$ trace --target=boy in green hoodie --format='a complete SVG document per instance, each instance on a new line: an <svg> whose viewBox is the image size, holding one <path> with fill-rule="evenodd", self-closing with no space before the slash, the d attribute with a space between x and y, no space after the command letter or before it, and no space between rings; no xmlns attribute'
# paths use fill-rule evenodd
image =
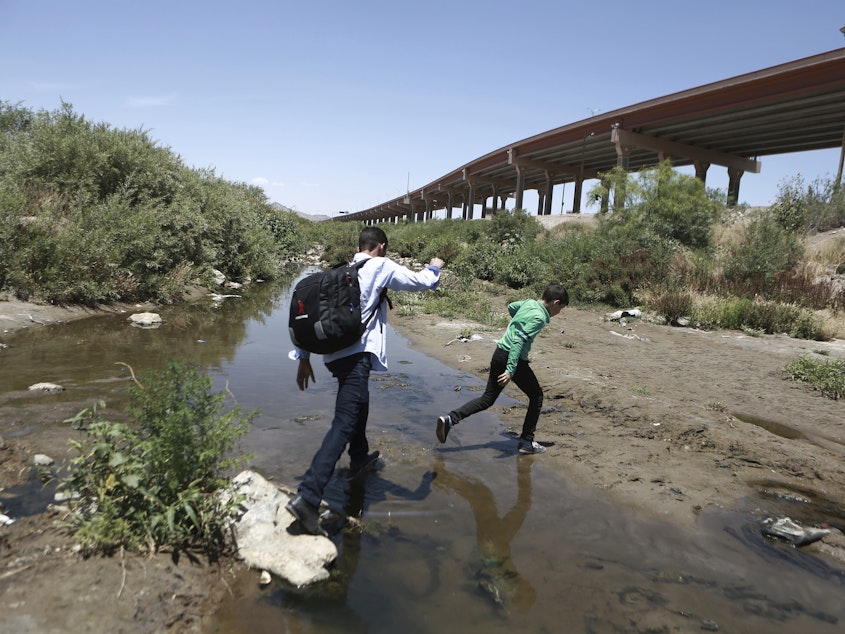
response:
<svg viewBox="0 0 845 634"><path fill-rule="evenodd" d="M527 360L533 341L546 324L570 302L565 287L555 283L546 287L540 300L529 299L508 304L508 309L512 319L504 335L498 342L490 363L489 377L484 393L448 414L438 417L436 431L437 439L444 444L451 428L465 418L488 408L494 403L505 386L512 380L530 398L517 450L522 454L533 454L545 452L545 447L533 439L543 402L543 391Z"/></svg>

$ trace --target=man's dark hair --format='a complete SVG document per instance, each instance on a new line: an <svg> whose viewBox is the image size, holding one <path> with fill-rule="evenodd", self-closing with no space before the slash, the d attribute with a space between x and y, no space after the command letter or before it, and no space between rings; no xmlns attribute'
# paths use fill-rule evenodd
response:
<svg viewBox="0 0 845 634"><path fill-rule="evenodd" d="M359 241L358 245L359 251L369 251L377 247L379 244L384 243L386 249L388 241L386 234L381 228L373 226L366 226L361 232L359 236Z"/></svg>
<svg viewBox="0 0 845 634"><path fill-rule="evenodd" d="M558 299L561 306L568 306L569 302L568 294L566 290L561 284L554 283L547 286L542 295L542 300L550 303Z"/></svg>

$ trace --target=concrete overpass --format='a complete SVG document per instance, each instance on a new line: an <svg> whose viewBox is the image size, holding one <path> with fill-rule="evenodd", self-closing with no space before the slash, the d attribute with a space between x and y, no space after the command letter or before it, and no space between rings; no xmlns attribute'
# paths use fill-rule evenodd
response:
<svg viewBox="0 0 845 634"><path fill-rule="evenodd" d="M504 207L506 199L514 198L514 208L522 208L525 190L538 191L538 215L551 214L553 186L563 183L575 182L572 212L579 213L583 183L619 165L632 172L652 166L668 158L677 166L694 166L696 176L704 180L713 165L728 169L728 204L738 200L740 181L745 173L760 173L761 157L845 146L845 48L842 48L647 101L566 125L508 145L476 159L418 189L368 209L335 217L334 221L394 222L405 217L414 220L430 219L436 210L445 209L445 216L469 219Z"/></svg>

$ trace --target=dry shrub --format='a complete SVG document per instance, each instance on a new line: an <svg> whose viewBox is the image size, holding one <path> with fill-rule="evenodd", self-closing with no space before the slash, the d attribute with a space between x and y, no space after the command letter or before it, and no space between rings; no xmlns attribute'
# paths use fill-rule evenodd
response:
<svg viewBox="0 0 845 634"><path fill-rule="evenodd" d="M807 260L829 268L836 274L845 274L845 235L841 235L830 239L820 239L811 240L811 244L807 247L806 258Z"/></svg>

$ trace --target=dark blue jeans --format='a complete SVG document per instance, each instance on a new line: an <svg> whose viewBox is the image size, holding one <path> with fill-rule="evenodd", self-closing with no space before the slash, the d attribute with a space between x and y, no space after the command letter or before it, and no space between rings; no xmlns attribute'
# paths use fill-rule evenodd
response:
<svg viewBox="0 0 845 634"><path fill-rule="evenodd" d="M320 447L313 458L310 466L298 488L298 492L308 503L319 507L325 488L331 479L336 465L348 444L350 457L353 462L362 461L369 451L366 430L369 408L369 378L372 366L371 352L354 354L334 361L325 365L339 382L333 421Z"/></svg>
<svg viewBox="0 0 845 634"><path fill-rule="evenodd" d="M514 384L529 397L529 403L520 438L529 441L534 441L534 434L539 418L543 403L543 391L532 369L527 361L519 360L515 371L511 378ZM497 382L498 376L504 372L507 366L508 352L497 346L491 360L488 380L484 393L479 397L464 404L456 410L449 413L454 424L471 415L487 409L495 402L503 389Z"/></svg>

